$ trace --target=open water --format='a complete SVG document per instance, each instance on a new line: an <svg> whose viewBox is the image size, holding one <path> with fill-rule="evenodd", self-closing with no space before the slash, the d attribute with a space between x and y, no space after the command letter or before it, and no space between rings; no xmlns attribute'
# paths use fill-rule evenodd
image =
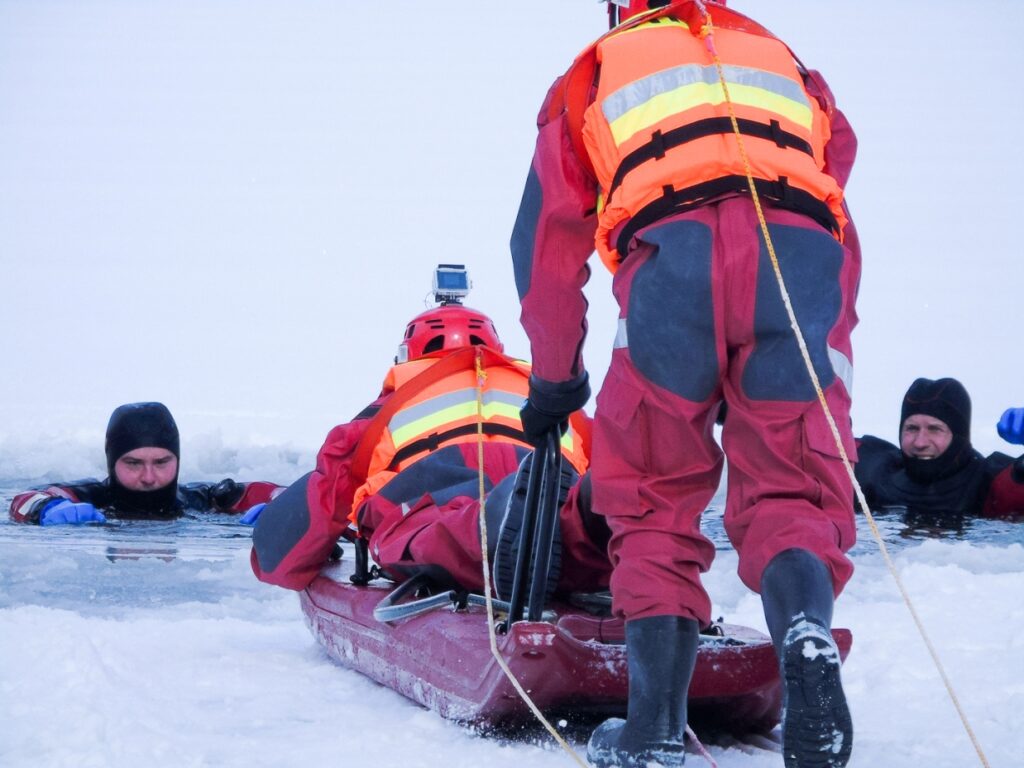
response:
<svg viewBox="0 0 1024 768"><path fill-rule="evenodd" d="M174 605L190 601L215 602L224 596L218 573L250 548L251 528L239 525L235 516L195 514L173 521L114 521L104 525L42 527L12 523L6 514L12 497L26 486L6 483L0 490L0 547L9 553L16 547L18 568L2 568L0 583L0 608L22 602L28 596L49 606L79 609L86 604L99 611L113 611L117 606ZM1024 543L1024 523L977 518L920 516L903 510L888 510L875 513L876 526L888 549L893 552L912 548L932 540L964 541L979 545L1007 546ZM732 549L724 530L721 495L704 514L702 528L720 552ZM850 555L871 555L879 548L866 517L858 513L858 541ZM133 562L132 579L126 579L121 569L96 567L101 562ZM166 578L168 569L179 571L174 578ZM145 579L148 570L162 578ZM75 577L87 571L87 579Z"/></svg>

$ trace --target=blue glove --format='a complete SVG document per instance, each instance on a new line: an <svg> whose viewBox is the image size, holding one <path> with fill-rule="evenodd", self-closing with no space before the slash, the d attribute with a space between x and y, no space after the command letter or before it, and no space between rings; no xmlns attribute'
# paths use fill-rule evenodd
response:
<svg viewBox="0 0 1024 768"><path fill-rule="evenodd" d="M998 433L1001 438L1011 443L1024 445L1024 408L1010 408L1004 412L997 426Z"/></svg>
<svg viewBox="0 0 1024 768"><path fill-rule="evenodd" d="M558 426L561 434L565 433L570 415L584 405L590 397L589 375L584 371L580 376L567 382L550 382L531 375L530 379L528 399L521 410L520 417L526 441L535 446L540 446L552 427Z"/></svg>
<svg viewBox="0 0 1024 768"><path fill-rule="evenodd" d="M90 503L77 503L64 499L59 499L48 502L40 511L39 524L43 526L69 524L106 523L106 517Z"/></svg>
<svg viewBox="0 0 1024 768"><path fill-rule="evenodd" d="M261 503L253 506L246 511L238 521L241 524L254 526L263 510L268 505L265 503Z"/></svg>

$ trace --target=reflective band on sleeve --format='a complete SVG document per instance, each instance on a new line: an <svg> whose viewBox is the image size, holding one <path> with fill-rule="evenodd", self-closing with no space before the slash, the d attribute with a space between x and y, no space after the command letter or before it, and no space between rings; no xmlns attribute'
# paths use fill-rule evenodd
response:
<svg viewBox="0 0 1024 768"><path fill-rule="evenodd" d="M30 497L22 504L21 509L23 509L25 514L33 511L40 512L45 503L57 499L58 497L43 493L37 493ZM39 504L39 510L33 510L33 507L37 504Z"/></svg>
<svg viewBox="0 0 1024 768"><path fill-rule="evenodd" d="M848 394L852 394L853 365L848 357L838 350L829 346L827 349L828 356L836 376L843 382Z"/></svg>
<svg viewBox="0 0 1024 768"><path fill-rule="evenodd" d="M628 348L627 322L626 318L619 318L617 328L616 334L613 345L614 349Z"/></svg>

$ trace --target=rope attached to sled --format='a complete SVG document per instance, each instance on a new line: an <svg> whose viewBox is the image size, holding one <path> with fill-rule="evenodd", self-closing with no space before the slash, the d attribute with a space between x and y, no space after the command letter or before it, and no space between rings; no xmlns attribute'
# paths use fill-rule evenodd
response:
<svg viewBox="0 0 1024 768"><path fill-rule="evenodd" d="M477 426L478 490L480 503L479 510L479 517L485 604L487 615L489 641L492 655L519 695L553 738L575 761L582 768L587 768L587 763L579 756L551 723L547 720L511 671L497 646L496 625L493 606L489 558L487 548L487 527L485 510L486 492L484 467L483 398L483 386L487 375L483 365L482 355L478 350L475 358L476 384Z"/></svg>
<svg viewBox="0 0 1024 768"><path fill-rule="evenodd" d="M698 35L703 39L715 65L744 167L751 196L789 321L822 409L835 441L838 451L853 485L859 503L888 568L930 654L955 708L983 766L989 768L989 763L961 705L956 693L895 566L868 505L862 489L855 476L854 469L843 444L842 438L826 400L790 300L754 181L752 170L729 92L721 61L714 44L714 28L710 14L702 0L695 0L706 20Z"/></svg>

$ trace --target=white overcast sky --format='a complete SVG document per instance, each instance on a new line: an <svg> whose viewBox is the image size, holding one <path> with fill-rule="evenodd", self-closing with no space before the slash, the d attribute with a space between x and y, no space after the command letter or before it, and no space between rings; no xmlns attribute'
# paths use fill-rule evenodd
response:
<svg viewBox="0 0 1024 768"><path fill-rule="evenodd" d="M408 318L422 310L434 263L464 262L475 284L468 303L493 315L510 353L526 356L507 245L532 151L535 115L550 82L604 26L603 10L592 0L474 3L241 0L0 0L0 434L26 439L75 429L101 433L110 409L122 402L156 398L170 405L185 433L220 429L232 440L297 441L315 447L332 424L349 418L375 395ZM1024 405L1024 366L1019 335L1023 273L1017 222L1024 216L1021 149L1024 4L1011 0L876 3L749 0L731 3L786 39L806 64L823 72L860 137L860 154L847 195L863 241L864 270L855 343L854 430L895 438L900 398L915 376L957 376L975 396L975 442L984 450L1013 450L995 436L994 424L1004 407ZM586 361L599 384L609 359L616 310L603 269L595 259Z"/></svg>

